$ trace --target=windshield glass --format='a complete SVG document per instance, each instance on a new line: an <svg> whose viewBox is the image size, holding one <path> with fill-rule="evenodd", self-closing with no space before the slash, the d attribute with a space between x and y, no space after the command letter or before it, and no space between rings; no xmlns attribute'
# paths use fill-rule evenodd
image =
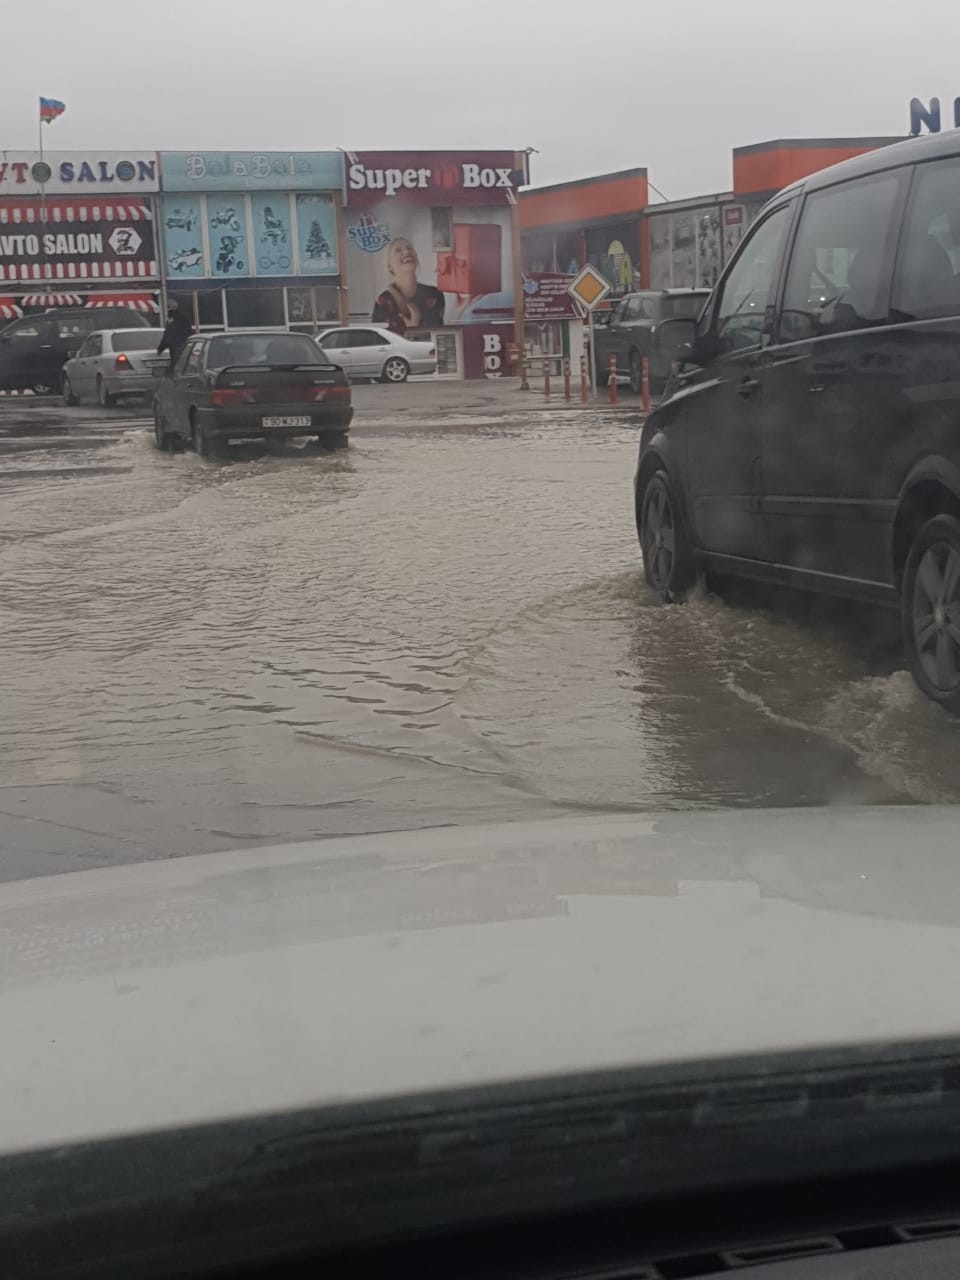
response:
<svg viewBox="0 0 960 1280"><path fill-rule="evenodd" d="M315 343L307 338L294 335L271 334L216 338L208 346L207 367L214 369L235 365L276 364L325 364L326 360Z"/></svg>
<svg viewBox="0 0 960 1280"><path fill-rule="evenodd" d="M265 1105L277 1110L661 1062L956 1032L950 945L960 932L960 589L960 4L936 0L895 12L891 1L582 1L190 0L23 3L4 3L0 157L0 1135L37 1133L52 1150L96 1118L157 1128Z"/></svg>
<svg viewBox="0 0 960 1280"><path fill-rule="evenodd" d="M119 333L113 333L111 337L112 350L120 352L155 350L160 339L163 331L158 329L132 329Z"/></svg>

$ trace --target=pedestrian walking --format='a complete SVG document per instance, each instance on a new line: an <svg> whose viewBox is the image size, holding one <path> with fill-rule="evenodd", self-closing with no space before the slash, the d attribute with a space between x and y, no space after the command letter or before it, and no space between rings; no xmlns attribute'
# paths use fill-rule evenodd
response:
<svg viewBox="0 0 960 1280"><path fill-rule="evenodd" d="M170 367L172 371L192 332L192 326L186 315L181 309L176 299L169 299L167 306L168 318L157 351L161 355L165 350L169 352Z"/></svg>

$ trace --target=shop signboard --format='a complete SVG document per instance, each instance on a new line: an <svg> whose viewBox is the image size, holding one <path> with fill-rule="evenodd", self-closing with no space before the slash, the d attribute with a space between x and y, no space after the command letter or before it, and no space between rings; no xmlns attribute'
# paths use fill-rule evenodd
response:
<svg viewBox="0 0 960 1280"><path fill-rule="evenodd" d="M364 213L346 210L347 271L351 319L376 322L400 334L452 325L489 323L493 316L512 316L513 300L511 218L510 206L433 208L385 200Z"/></svg>
<svg viewBox="0 0 960 1280"><path fill-rule="evenodd" d="M30 196L44 192L48 195L68 194L80 197L92 195L147 194L159 190L159 170L157 152L62 152L16 151L0 151L0 196Z"/></svg>
<svg viewBox="0 0 960 1280"><path fill-rule="evenodd" d="M431 151L427 152L347 152L344 202L352 210L370 210L385 203L438 207L508 205L515 197L515 191L527 181L525 168L517 168L518 155L512 151L479 151L475 152Z"/></svg>
<svg viewBox="0 0 960 1280"><path fill-rule="evenodd" d="M87 281L155 279L158 275L151 207L148 201L131 196L112 199L51 197L44 201L0 198L0 282L31 281Z"/></svg>
<svg viewBox="0 0 960 1280"><path fill-rule="evenodd" d="M340 191L343 186L343 156L341 152L160 152L161 189L168 192L213 191L298 191L313 190Z"/></svg>
<svg viewBox="0 0 960 1280"><path fill-rule="evenodd" d="M525 319L529 321L542 321L580 318L581 311L568 289L575 277L569 274L553 273L527 273L523 281Z"/></svg>

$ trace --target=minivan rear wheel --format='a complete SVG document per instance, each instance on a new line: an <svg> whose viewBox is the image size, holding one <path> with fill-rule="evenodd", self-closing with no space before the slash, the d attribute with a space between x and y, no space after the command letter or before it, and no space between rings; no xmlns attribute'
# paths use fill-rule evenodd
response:
<svg viewBox="0 0 960 1280"><path fill-rule="evenodd" d="M659 470L651 477L644 491L640 511L640 538L646 582L668 602L681 602L696 580L696 571L692 549L683 526L675 496L666 472Z"/></svg>
<svg viewBox="0 0 960 1280"><path fill-rule="evenodd" d="M913 540L904 569L901 591L901 615L904 643L915 682L926 695L953 713L960 713L960 520L950 515L939 515L924 523Z"/></svg>

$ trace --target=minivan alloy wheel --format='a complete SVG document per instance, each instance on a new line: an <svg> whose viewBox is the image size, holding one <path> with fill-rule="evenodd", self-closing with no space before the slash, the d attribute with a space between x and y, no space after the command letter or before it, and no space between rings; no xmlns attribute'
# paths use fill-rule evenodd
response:
<svg viewBox="0 0 960 1280"><path fill-rule="evenodd" d="M665 471L658 471L649 481L643 495L640 523L640 538L646 579L649 585L666 599L672 601L682 600L695 580L695 568L691 549L678 514L675 498Z"/></svg>
<svg viewBox="0 0 960 1280"><path fill-rule="evenodd" d="M917 653L930 679L945 693L960 685L960 551L943 543L936 543L925 552L919 563L914 583L913 624Z"/></svg>
<svg viewBox="0 0 960 1280"><path fill-rule="evenodd" d="M916 681L923 692L952 711L960 711L960 520L942 514L926 522L915 538L905 566L902 594L902 614L904 641Z"/></svg>

